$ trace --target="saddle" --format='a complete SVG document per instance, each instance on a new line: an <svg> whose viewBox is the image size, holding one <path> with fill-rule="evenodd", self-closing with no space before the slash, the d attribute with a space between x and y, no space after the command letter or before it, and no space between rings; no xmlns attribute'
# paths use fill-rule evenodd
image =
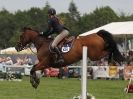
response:
<svg viewBox="0 0 133 99"><path fill-rule="evenodd" d="M72 47L73 43L75 39L75 36L71 36L69 37L68 37L64 39L58 44L58 48L60 49L61 53L66 53L70 51ZM49 49L51 53L56 53L51 49L51 45L50 43Z"/></svg>

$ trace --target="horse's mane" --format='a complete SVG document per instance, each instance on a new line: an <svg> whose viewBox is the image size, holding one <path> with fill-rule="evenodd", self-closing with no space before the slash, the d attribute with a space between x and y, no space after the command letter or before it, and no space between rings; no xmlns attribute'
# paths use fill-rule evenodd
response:
<svg viewBox="0 0 133 99"><path fill-rule="evenodd" d="M39 34L39 37L45 40L46 41L52 41L54 39L52 38L44 37L43 34Z"/></svg>
<svg viewBox="0 0 133 99"><path fill-rule="evenodd" d="M24 33L27 29L28 30L34 31L39 34L38 37L42 39L40 40L46 40L44 41L49 42L53 40L53 38L44 37L43 34L42 34L37 30L32 29L34 28L28 27L23 27L22 30Z"/></svg>
<svg viewBox="0 0 133 99"><path fill-rule="evenodd" d="M29 30L37 32L39 34L41 33L37 30L35 30L30 27L24 27L23 26L22 31L26 32L24 31Z"/></svg>

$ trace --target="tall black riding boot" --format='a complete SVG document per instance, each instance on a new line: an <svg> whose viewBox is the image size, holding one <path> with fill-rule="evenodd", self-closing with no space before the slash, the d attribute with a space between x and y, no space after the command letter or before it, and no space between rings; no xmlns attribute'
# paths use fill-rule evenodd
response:
<svg viewBox="0 0 133 99"><path fill-rule="evenodd" d="M61 63L60 64L64 62L63 56L62 56L61 52L58 47L55 47L54 49L58 56L57 59L57 63Z"/></svg>

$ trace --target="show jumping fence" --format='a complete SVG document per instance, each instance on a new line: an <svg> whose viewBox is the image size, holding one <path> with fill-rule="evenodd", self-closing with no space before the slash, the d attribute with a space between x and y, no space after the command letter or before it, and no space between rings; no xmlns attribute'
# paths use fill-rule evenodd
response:
<svg viewBox="0 0 133 99"><path fill-rule="evenodd" d="M82 53L82 61L81 74L81 95L73 98L74 99L87 99L87 47L85 46L83 46Z"/></svg>
<svg viewBox="0 0 133 99"><path fill-rule="evenodd" d="M81 74L81 95L77 97L72 98L75 99L95 99L95 97L91 95L91 94L87 92L87 52L88 48L85 46L83 46L82 55L82 61Z"/></svg>
<svg viewBox="0 0 133 99"><path fill-rule="evenodd" d="M83 59L82 64L82 68L81 81L81 99L87 99L87 47L85 46L83 46L83 53L82 57Z"/></svg>

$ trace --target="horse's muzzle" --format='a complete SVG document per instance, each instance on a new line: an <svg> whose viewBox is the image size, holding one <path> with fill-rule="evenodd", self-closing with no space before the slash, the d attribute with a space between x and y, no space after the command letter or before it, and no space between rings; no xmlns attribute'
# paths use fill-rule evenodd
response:
<svg viewBox="0 0 133 99"><path fill-rule="evenodd" d="M18 42L16 46L15 47L15 48L18 52L22 50L23 50L22 44Z"/></svg>

